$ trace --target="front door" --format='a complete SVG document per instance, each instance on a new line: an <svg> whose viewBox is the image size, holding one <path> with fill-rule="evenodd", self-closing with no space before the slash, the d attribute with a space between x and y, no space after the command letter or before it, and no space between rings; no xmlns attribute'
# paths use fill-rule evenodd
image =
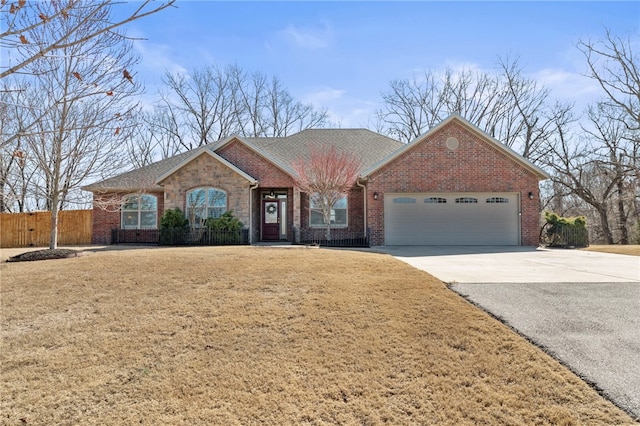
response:
<svg viewBox="0 0 640 426"><path fill-rule="evenodd" d="M280 240L280 222L281 218L280 209L280 201L276 199L274 200L262 200L262 240Z"/></svg>

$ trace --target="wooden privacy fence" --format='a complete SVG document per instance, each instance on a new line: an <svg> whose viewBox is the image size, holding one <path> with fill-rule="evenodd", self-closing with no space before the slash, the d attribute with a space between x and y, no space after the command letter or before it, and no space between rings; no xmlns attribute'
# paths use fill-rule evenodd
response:
<svg viewBox="0 0 640 426"><path fill-rule="evenodd" d="M47 212L19 213L0 213L0 248L23 247L48 247L50 239L51 213ZM71 210L59 212L58 221L58 245L79 245L91 243L92 223L92 210Z"/></svg>

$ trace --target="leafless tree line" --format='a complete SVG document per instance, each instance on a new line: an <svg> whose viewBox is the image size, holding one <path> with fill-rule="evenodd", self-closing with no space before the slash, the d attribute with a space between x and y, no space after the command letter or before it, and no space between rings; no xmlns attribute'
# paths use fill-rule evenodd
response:
<svg viewBox="0 0 640 426"><path fill-rule="evenodd" d="M76 0L56 1L34 1L20 0L16 2L4 2L0 5L2 61L0 76L0 211L51 210L51 233L50 248L57 247L57 223L58 211L87 198L80 195L80 185L123 167L125 158L119 148L134 123L133 117L138 107L130 100L142 90L131 73L138 60L131 52L131 41L117 29L127 23L160 11L172 5L174 1L159 2L145 1L137 3L124 19L113 19L113 2Z"/></svg>
<svg viewBox="0 0 640 426"><path fill-rule="evenodd" d="M138 127L135 137L130 140L128 150L132 163L139 167L161 158L165 158L233 135L248 137L284 137L308 128L325 126L328 122L326 110L319 110L294 98L277 77L269 77L259 72L248 72L237 66L206 66L186 74L165 74L159 95L160 100L153 110L142 115L143 126Z"/></svg>

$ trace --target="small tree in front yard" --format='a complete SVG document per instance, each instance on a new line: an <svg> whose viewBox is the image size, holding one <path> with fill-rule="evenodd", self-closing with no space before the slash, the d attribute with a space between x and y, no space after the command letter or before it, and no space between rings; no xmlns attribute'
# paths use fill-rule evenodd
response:
<svg viewBox="0 0 640 426"><path fill-rule="evenodd" d="M293 163L293 168L296 173L296 185L299 190L308 194L310 203L320 207L326 229L326 240L331 241L331 218L334 205L349 192L355 183L359 173L361 165L361 161L349 152L340 152L333 146L328 147L312 147L308 158L298 158Z"/></svg>

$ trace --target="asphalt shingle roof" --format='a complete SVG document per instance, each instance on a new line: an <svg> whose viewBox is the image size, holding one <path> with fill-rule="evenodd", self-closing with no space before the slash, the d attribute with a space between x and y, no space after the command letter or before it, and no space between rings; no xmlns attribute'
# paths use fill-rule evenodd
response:
<svg viewBox="0 0 640 426"><path fill-rule="evenodd" d="M248 145L271 160L290 174L294 174L292 166L293 162L298 159L308 159L311 147L333 146L339 149L351 152L362 161L361 166L361 171L366 170L404 146L403 143L366 129L308 129L284 138L250 138L238 137ZM221 145L221 141L207 145L113 177L84 187L85 190L95 192L113 190L132 190L142 188L149 190L163 190L156 182L159 177L172 170L198 151L204 149L216 150Z"/></svg>

